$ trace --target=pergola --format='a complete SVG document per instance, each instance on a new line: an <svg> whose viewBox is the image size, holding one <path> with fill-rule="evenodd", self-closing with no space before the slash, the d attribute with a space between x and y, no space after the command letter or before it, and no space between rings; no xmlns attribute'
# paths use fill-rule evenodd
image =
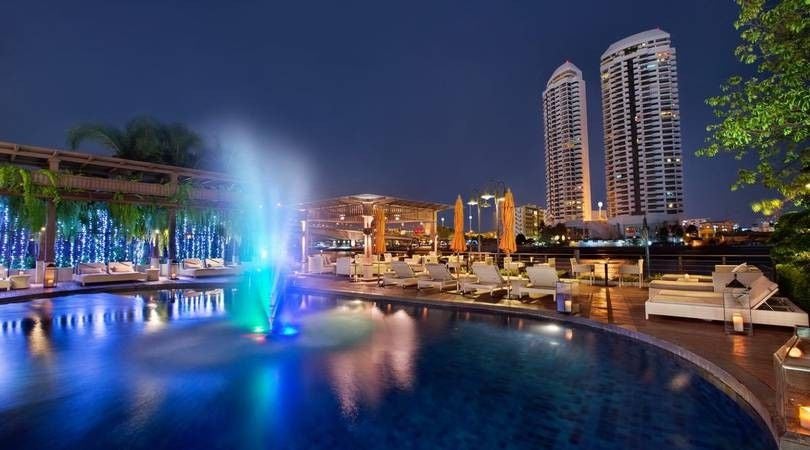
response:
<svg viewBox="0 0 810 450"><path fill-rule="evenodd" d="M299 209L302 214L301 228L302 234L302 261L306 261L307 249L310 242L312 228L339 230L361 230L370 228L375 209L382 207L388 223L410 224L417 223L424 226L425 235L430 236L436 251L438 243L437 234L437 212L450 208L448 205L434 202L417 201L375 194L357 194L321 200L300 204ZM370 234L364 234L364 246L366 255L371 256L371 238Z"/></svg>
<svg viewBox="0 0 810 450"><path fill-rule="evenodd" d="M241 189L240 182L227 174L76 152L0 142L0 163L31 170L31 184L42 186L51 186L53 180L37 169L46 169L56 174L56 187L61 197L69 200L100 201L139 204L149 204L166 207L168 214L170 260L175 258L176 211L179 205L177 196L182 186L186 196L182 206L199 207L226 208L233 207ZM53 258L56 233L56 208L53 201L47 199L46 225L41 241L42 245L38 261L43 262ZM11 195L16 194L11 192L0 192L0 194Z"/></svg>

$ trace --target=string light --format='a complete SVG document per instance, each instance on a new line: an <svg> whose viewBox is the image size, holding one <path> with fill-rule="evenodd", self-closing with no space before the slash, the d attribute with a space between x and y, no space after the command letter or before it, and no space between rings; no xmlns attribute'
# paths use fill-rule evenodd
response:
<svg viewBox="0 0 810 450"><path fill-rule="evenodd" d="M132 261L138 264L148 263L150 245L148 241L152 236L142 239L129 239L123 230L113 224L108 212L104 207L88 210L88 220L81 224L75 236L68 238L60 231L64 227L58 226L54 246L54 262L60 267L71 267L81 262L106 262L120 260ZM226 240L219 231L221 229L218 216L206 217L204 225L198 226L185 214L179 213L175 238L177 258L221 258L225 256ZM0 264L10 269L32 268L39 248L38 233L32 233L21 226L18 218L12 216L6 200L2 199L0 203Z"/></svg>

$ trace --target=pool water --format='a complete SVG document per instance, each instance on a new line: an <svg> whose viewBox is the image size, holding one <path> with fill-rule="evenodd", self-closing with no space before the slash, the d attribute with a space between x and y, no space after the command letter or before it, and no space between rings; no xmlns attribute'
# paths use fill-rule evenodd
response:
<svg viewBox="0 0 810 450"><path fill-rule="evenodd" d="M280 334L270 337L248 333L228 325L228 309L240 299L237 291L209 290L80 295L38 302L0 305L0 441L2 448L95 449L128 448L318 449L410 448L765 449L777 448L763 422L698 374L691 366L657 349L600 331L528 319L288 293L280 312Z"/></svg>

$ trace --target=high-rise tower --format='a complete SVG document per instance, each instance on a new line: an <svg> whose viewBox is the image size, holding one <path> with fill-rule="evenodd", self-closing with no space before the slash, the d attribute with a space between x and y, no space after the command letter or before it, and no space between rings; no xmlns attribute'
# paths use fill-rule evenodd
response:
<svg viewBox="0 0 810 450"><path fill-rule="evenodd" d="M630 36L611 45L601 57L601 77L607 199L607 212L611 222L629 226L639 226L645 215L651 223L676 220L683 211L683 181L677 73L675 48L671 46L670 35L662 30L654 29Z"/></svg>
<svg viewBox="0 0 810 450"><path fill-rule="evenodd" d="M591 206L585 85L581 71L572 63L566 62L554 71L547 84L542 96L545 139L546 182L547 186L546 201L547 199L546 221L550 223L591 220Z"/></svg>

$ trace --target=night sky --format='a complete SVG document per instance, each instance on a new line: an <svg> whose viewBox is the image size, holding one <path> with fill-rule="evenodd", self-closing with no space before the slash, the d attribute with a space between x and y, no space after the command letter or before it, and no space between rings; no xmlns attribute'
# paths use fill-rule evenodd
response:
<svg viewBox="0 0 810 450"><path fill-rule="evenodd" d="M703 99L716 93L724 78L743 70L732 55L739 35L732 25L738 9L732 1L682 0L678 1L502 2L478 1L440 2L339 2L109 1L28 1L3 2L0 12L0 140L64 148L66 129L82 121L101 121L120 125L135 115L152 115L164 121L187 123L205 135L209 145L228 149L228 126L247 130L269 149L268 176L272 179L279 147L308 169L300 175L309 181L308 198L369 192L448 203L493 179L502 180L514 190L517 203L546 204L540 96L552 71L567 59L582 69L588 88L590 155L593 202L605 198L599 82L599 56L613 41L658 26L671 34L678 56L687 217L733 218L747 224L754 220L748 204L763 193L757 189L729 192L739 163L729 157L708 160L694 156L712 116Z"/></svg>

